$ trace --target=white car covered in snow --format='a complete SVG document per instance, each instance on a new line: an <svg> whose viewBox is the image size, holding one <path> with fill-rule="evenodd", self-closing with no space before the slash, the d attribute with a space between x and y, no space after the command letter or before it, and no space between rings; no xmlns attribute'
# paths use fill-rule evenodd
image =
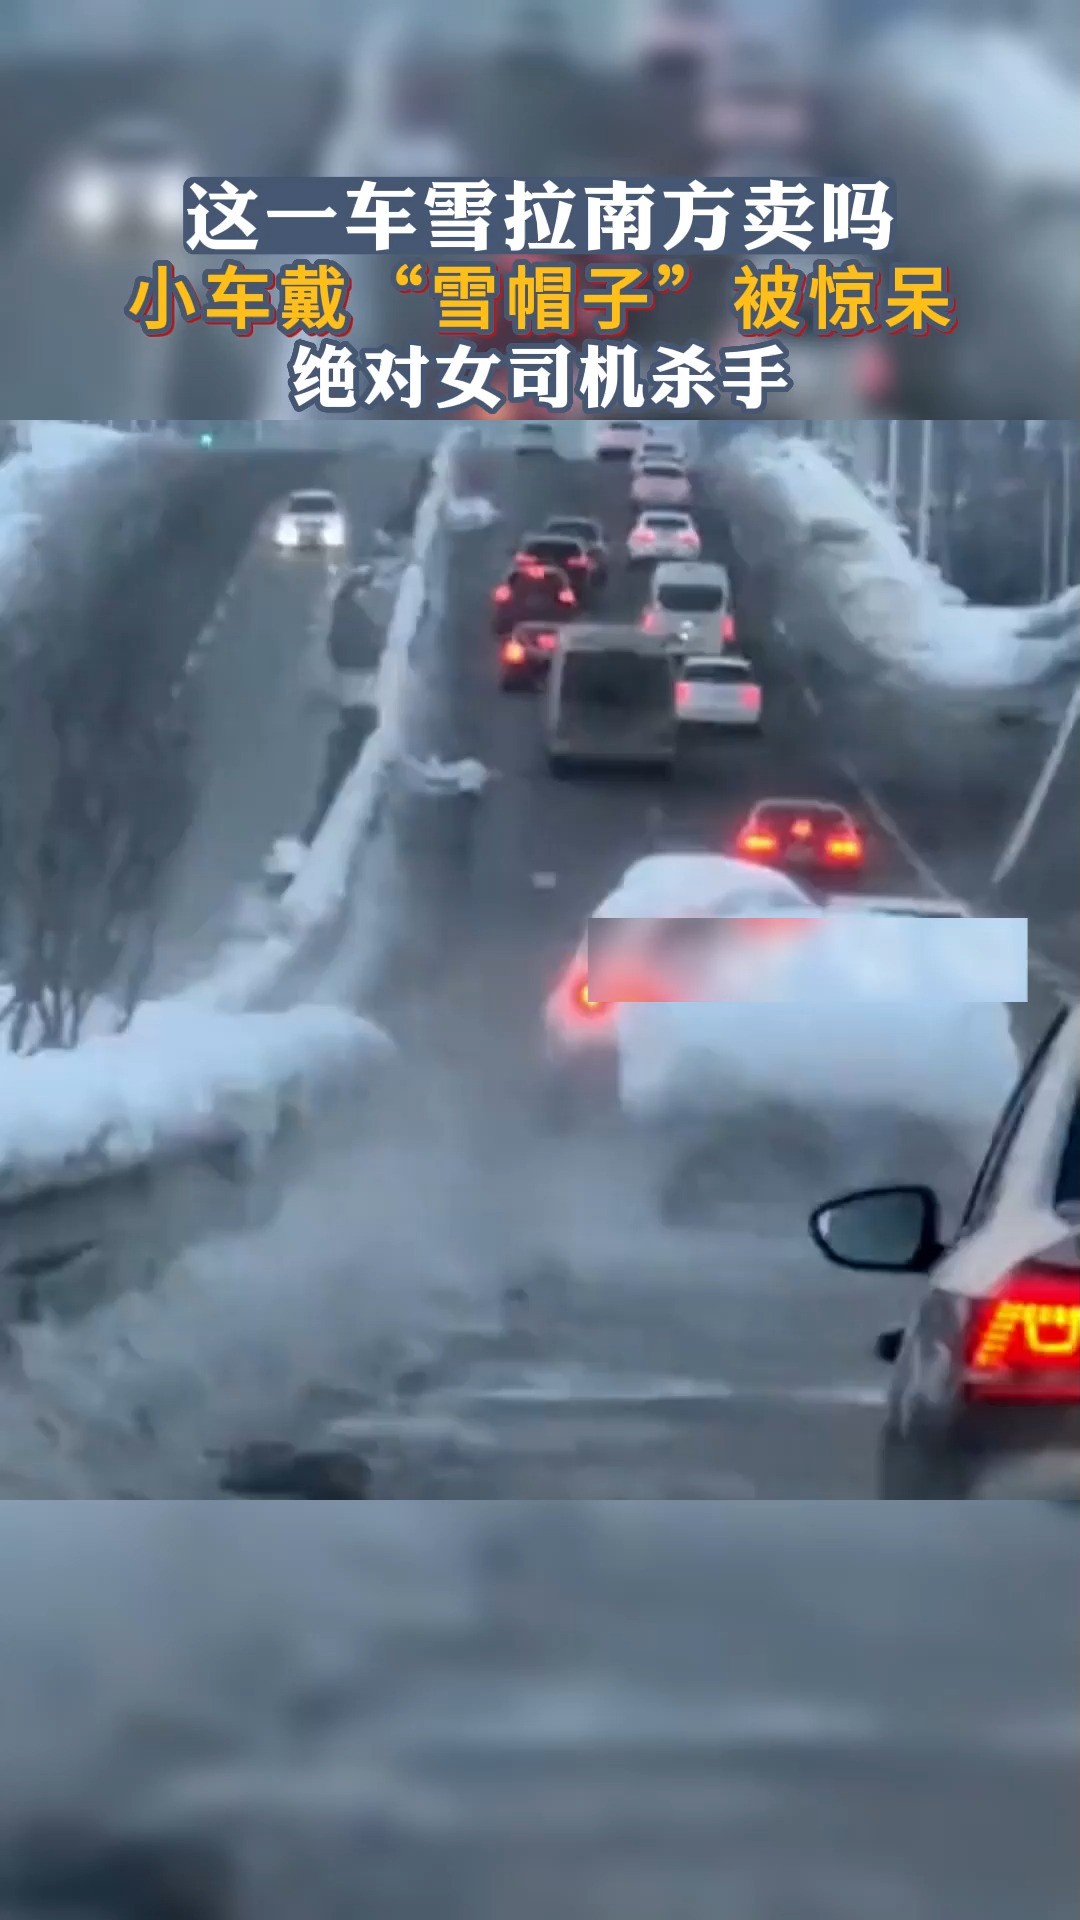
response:
<svg viewBox="0 0 1080 1920"><path fill-rule="evenodd" d="M634 466L631 487L631 499L634 505L643 508L658 506L679 507L689 506L693 497L692 483L685 466L680 460L662 459L650 455Z"/></svg>
<svg viewBox="0 0 1080 1920"><path fill-rule="evenodd" d="M674 510L653 510L642 513L632 527L627 538L626 555L629 564L649 564L667 561L695 561L700 559L702 547L700 534L691 515L687 512Z"/></svg>
<svg viewBox="0 0 1080 1920"><path fill-rule="evenodd" d="M544 1023L549 1067L570 1108L577 1106L579 1083L589 1103L601 1092L625 1118L680 1139L676 1209L693 1197L681 1174L714 1178L725 1142L782 1139L820 1175L827 1168L855 1185L888 1163L899 1139L935 1170L952 1157L966 1170L979 1157L1016 1078L1020 1061L1007 1007L990 1000L957 1001L936 978L919 978L919 947L902 948L909 978L885 976L897 963L896 923L867 914L852 941L850 919L824 913L789 878L716 853L652 855L636 863L594 912L593 921L615 920L633 945L623 974L608 955L604 974L628 981L622 999L605 1002L591 973L587 935L548 999ZM697 970L690 993L684 984L687 920L738 923L710 933L706 974ZM881 933L882 971L874 975L876 934Z"/></svg>

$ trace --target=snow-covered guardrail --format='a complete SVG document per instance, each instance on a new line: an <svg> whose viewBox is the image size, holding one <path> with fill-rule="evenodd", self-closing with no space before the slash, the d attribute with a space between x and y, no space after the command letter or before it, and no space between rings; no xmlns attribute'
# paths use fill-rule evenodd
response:
<svg viewBox="0 0 1080 1920"><path fill-rule="evenodd" d="M781 584L783 610L809 606L823 610L848 668L971 695L1030 686L1080 660L1080 602L1075 589L1050 606L1029 609L975 606L910 551L903 528L817 445L801 438L753 432L740 435L714 469L714 487L730 523L736 549L750 566L768 569Z"/></svg>

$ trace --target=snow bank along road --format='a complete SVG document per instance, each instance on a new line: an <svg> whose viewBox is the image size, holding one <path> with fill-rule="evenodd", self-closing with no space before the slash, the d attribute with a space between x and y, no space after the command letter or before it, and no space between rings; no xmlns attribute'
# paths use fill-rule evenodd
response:
<svg viewBox="0 0 1080 1920"><path fill-rule="evenodd" d="M411 850L413 965L427 954L426 980L403 1016L423 1066L424 1106L450 1112L484 1259L499 1267L510 1291L499 1335L455 1356L448 1377L428 1383L436 1405L455 1408L489 1444L428 1469L413 1457L388 1470L388 1483L414 1493L677 1495L683 1493L850 1496L867 1493L881 1376L869 1355L874 1334L907 1309L907 1287L824 1269L805 1238L805 1209L817 1194L779 1161L758 1168L751 1192L733 1190L713 1232L675 1236L655 1228L628 1148L540 1139L531 1114L537 1008L588 912L632 859L658 846L722 845L752 799L768 792L802 792L851 804L867 821L876 843L873 891L932 892L940 833L935 805L921 818L914 788L901 824L873 795L874 735L846 742L811 699L788 642L776 639L752 578L735 576L742 641L765 674L766 729L762 740L731 743L665 791L635 780L552 781L543 762L536 702L496 691L488 593L516 537L558 509L602 518L616 547L629 522L626 474L591 464L493 457L488 486L507 514L500 529L462 539L444 635L440 752L477 755L501 774L484 815L470 889L433 841ZM949 848L948 887L973 890L987 879L980 846L965 865L964 822ZM617 564L606 599L609 616L637 608L644 588ZM700 513L706 553L725 557L725 525L707 504ZM904 1172L883 1148L882 1177ZM441 1136L430 1132L430 1160L437 1168Z"/></svg>
<svg viewBox="0 0 1080 1920"><path fill-rule="evenodd" d="M515 1911L523 1920L617 1912L627 1920L709 1920L718 1913L823 1920L1013 1920L1020 1907L1044 1920L1073 1920L1076 1886L1074 1608L1080 1542L1059 1517L1030 1507L750 1512L636 1505L316 1513L124 1502L72 1509L5 1507L0 1515L0 1666L4 1905L10 1913L198 1914L202 1920L341 1920L362 1884L381 1920L421 1920L437 1884L447 1920ZM61 1659L72 1678L62 1715L41 1715L39 1702Z"/></svg>

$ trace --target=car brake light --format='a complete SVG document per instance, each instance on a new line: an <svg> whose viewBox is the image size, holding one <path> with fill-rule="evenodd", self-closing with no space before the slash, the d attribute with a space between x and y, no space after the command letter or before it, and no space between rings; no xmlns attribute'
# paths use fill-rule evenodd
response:
<svg viewBox="0 0 1080 1920"><path fill-rule="evenodd" d="M525 661L526 655L526 650L523 644L517 640L511 639L503 645L502 656L505 662L511 664L519 664Z"/></svg>
<svg viewBox="0 0 1080 1920"><path fill-rule="evenodd" d="M734 641L735 635L735 623L732 615L725 615L722 622L722 639L725 644L729 644Z"/></svg>
<svg viewBox="0 0 1080 1920"><path fill-rule="evenodd" d="M680 682L676 686L676 704L680 707L686 706L690 703L691 693L691 687L690 683Z"/></svg>
<svg viewBox="0 0 1080 1920"><path fill-rule="evenodd" d="M751 854L763 854L777 851L778 841L774 834L757 831L747 831L740 835L737 845L740 852Z"/></svg>
<svg viewBox="0 0 1080 1920"><path fill-rule="evenodd" d="M512 590L509 585L504 583L498 586L494 591L493 597L496 602L504 604L511 599Z"/></svg>
<svg viewBox="0 0 1080 1920"><path fill-rule="evenodd" d="M856 837L849 835L830 836L826 841L825 848L827 858L845 862L858 861L863 853L861 843Z"/></svg>
<svg viewBox="0 0 1080 1920"><path fill-rule="evenodd" d="M646 543L655 541L656 537L654 530L647 528L640 528L635 531L635 538Z"/></svg>
<svg viewBox="0 0 1080 1920"><path fill-rule="evenodd" d="M594 1017L608 1013L610 1009L608 1003L596 1001L590 998L587 976L576 976L572 984L571 993L572 1001L577 1012L586 1017Z"/></svg>
<svg viewBox="0 0 1080 1920"><path fill-rule="evenodd" d="M749 710L756 711L760 708L761 700L760 689L753 685L744 685L740 690L740 703Z"/></svg>
<svg viewBox="0 0 1080 1920"><path fill-rule="evenodd" d="M541 650L548 651L554 651L557 642L557 638L555 634L550 632L541 632L536 637L536 643Z"/></svg>
<svg viewBox="0 0 1080 1920"><path fill-rule="evenodd" d="M809 819L799 818L793 823L790 831L793 838L803 841L811 839L813 835L813 824Z"/></svg>
<svg viewBox="0 0 1080 1920"><path fill-rule="evenodd" d="M559 590L558 596L558 600L560 604L572 606L576 605L576 599L572 590L568 587Z"/></svg>
<svg viewBox="0 0 1080 1920"><path fill-rule="evenodd" d="M993 1296L974 1302L965 1333L963 1387L968 1399L1035 1400L1080 1402L1080 1279L1058 1268L1035 1264L1014 1270Z"/></svg>

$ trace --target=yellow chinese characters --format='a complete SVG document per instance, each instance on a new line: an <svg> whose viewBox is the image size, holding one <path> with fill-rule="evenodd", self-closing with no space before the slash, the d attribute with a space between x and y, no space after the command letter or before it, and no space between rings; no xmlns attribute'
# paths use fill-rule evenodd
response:
<svg viewBox="0 0 1080 1920"><path fill-rule="evenodd" d="M153 337L167 336L173 331L178 308L187 324L202 318L201 305L185 276L176 273L169 261L156 261L149 274L137 279L125 311L126 316L137 321L146 335Z"/></svg>
<svg viewBox="0 0 1080 1920"><path fill-rule="evenodd" d="M435 271L432 284L438 307L438 327L443 331L485 335L493 333L496 325L496 304L499 285L499 275L494 267L481 262L460 264L443 263Z"/></svg>

